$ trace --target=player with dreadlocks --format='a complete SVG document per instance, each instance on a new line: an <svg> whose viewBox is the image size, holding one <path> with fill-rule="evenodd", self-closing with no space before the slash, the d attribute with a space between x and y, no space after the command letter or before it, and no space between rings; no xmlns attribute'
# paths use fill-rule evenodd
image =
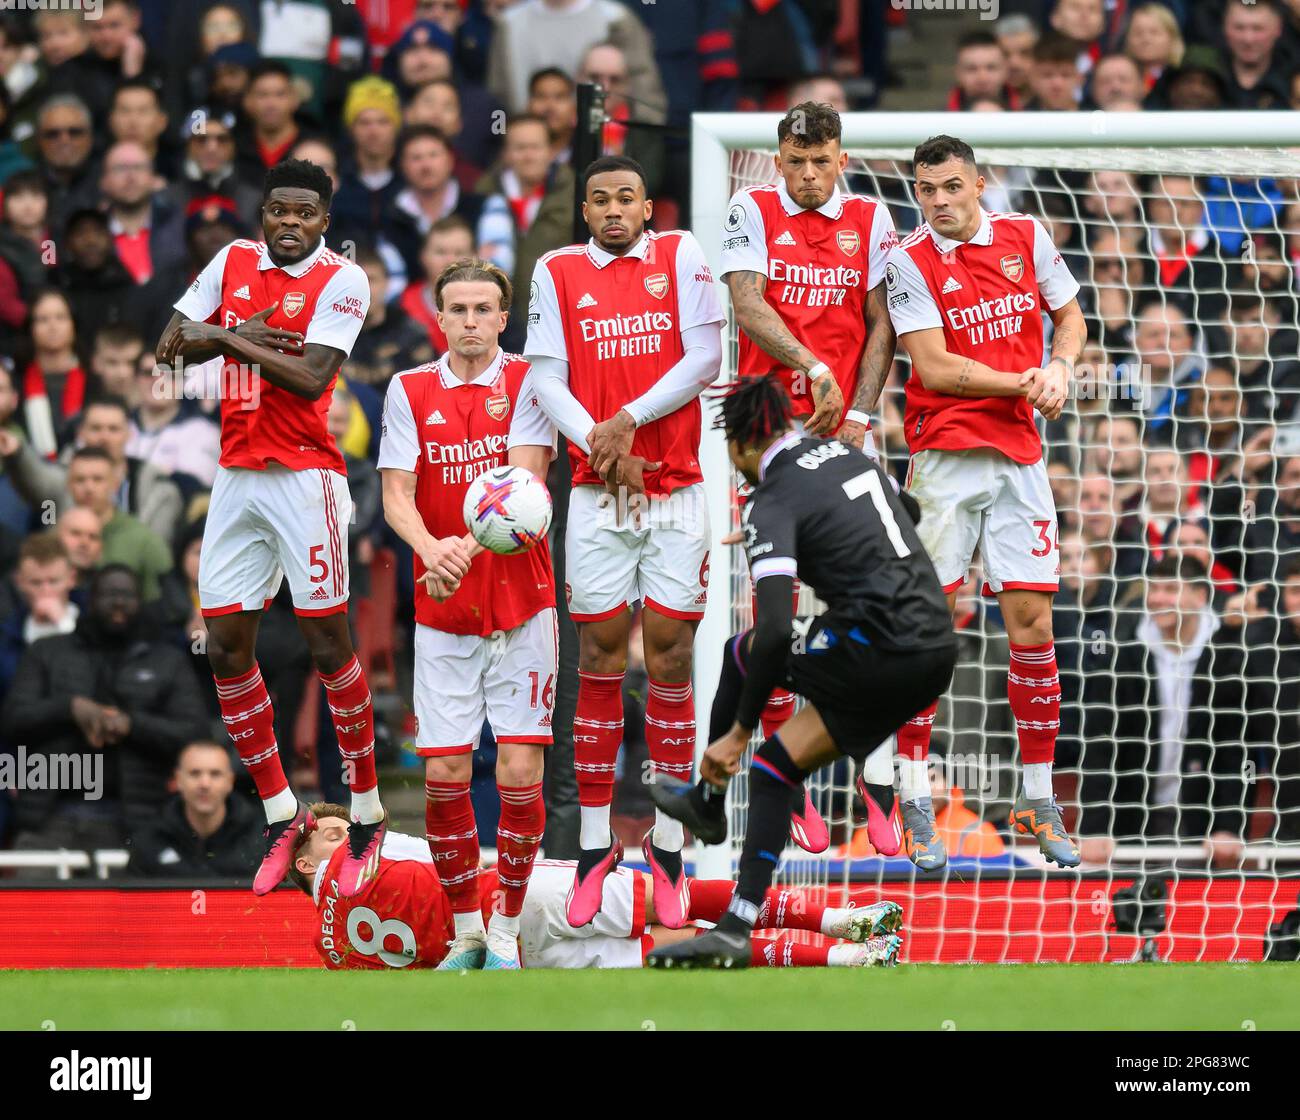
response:
<svg viewBox="0 0 1300 1120"><path fill-rule="evenodd" d="M743 967L749 963L749 934L775 871L807 775L844 755L860 763L913 713L949 687L957 649L943 590L914 529L915 505L899 495L875 461L839 441L804 436L793 428L790 400L774 375L740 381L723 399L721 419L732 462L755 488L742 517L756 604L754 628L728 641L699 785L658 781L648 788L658 807L685 823L702 842L719 842L727 834L722 799L772 690L780 684L808 702L755 751L750 769L748 821L736 890L726 914L710 934L652 952L646 962L661 967ZM828 605L816 618L793 618L792 593L795 576ZM876 796L893 796L872 786Z"/></svg>

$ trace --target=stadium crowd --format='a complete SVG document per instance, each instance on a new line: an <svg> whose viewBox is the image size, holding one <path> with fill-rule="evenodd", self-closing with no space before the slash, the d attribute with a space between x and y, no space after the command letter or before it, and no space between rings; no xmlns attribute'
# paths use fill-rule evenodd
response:
<svg viewBox="0 0 1300 1120"><path fill-rule="evenodd" d="M391 762L409 724L410 554L384 524L376 465L382 400L391 376L443 352L430 281L453 259L475 252L500 266L524 293L539 256L572 240L577 82L605 89L604 151L634 156L646 169L657 229L688 224L690 111L780 109L810 98L844 111L874 108L892 80L886 44L952 12L902 12L881 0L262 0L103 0L99 19L50 7L0 19L0 752L103 752L105 797L0 789L0 845L27 849L128 847L141 874L243 875L257 865L260 822L230 761L205 651L195 583L204 512L220 453L215 369L155 370L154 346L180 293L227 241L258 236L262 175L286 156L321 164L336 184L327 243L365 268L371 309L332 401L329 426L345 454L356 513L350 536L355 624L375 682L394 693L380 732ZM1090 334L1075 401L1044 435L1060 520L1061 589L1053 613L1062 684L1061 790L1088 861L1106 862L1117 843L1181 839L1222 867L1239 866L1247 839L1300 840L1300 180L1227 177L1207 167L1203 176L990 169L989 208L1027 210L1044 220L1079 282ZM950 92L932 107L986 111L1300 109L1300 1L1015 3L959 41ZM946 754L1010 758L1015 740L1002 695L1007 636L975 572L956 618L964 654L935 728ZM267 610L258 644L284 752L315 736L322 795L341 801L337 750L286 595ZM945 801L963 815L953 854L1000 851L991 800L956 788ZM903 177L857 162L849 186L886 199L901 235L920 221ZM907 365L897 362L877 416L877 441L900 479L906 467L901 400ZM572 846L573 782L547 778L550 853ZM624 814L649 815L633 777L620 794ZM627 683L628 731L646 681L633 667ZM628 741L623 774L636 776L644 744ZM525 316L515 315L502 344L521 350Z"/></svg>

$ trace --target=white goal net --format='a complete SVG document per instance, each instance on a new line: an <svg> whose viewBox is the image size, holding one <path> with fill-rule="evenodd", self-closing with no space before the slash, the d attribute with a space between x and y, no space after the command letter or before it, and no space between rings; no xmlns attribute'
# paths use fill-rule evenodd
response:
<svg viewBox="0 0 1300 1120"><path fill-rule="evenodd" d="M994 597L982 595L978 556L958 602L960 660L952 687L940 705L933 738L936 802L951 858L946 873L914 874L907 860L876 857L859 825L847 761L812 779L833 843L821 858L787 847L778 879L839 899L895 898L908 908L906 960L1123 960L1140 952L1183 960L1260 959L1270 925L1297 904L1300 867L1300 222L1300 114L1133 115L913 114L845 117L848 169L839 187L885 201L901 236L921 223L909 183L913 145L939 131L970 140L987 181L985 209L1031 213L1042 220L1079 282L1090 342L1077 371L1076 397L1061 420L1041 427L1058 512L1062 587L1055 601L1054 626L1063 695L1055 790L1086 859L1081 872L1048 871L1033 844L1013 839L1005 823L1018 783L1018 749L1006 695L1008 640ZM727 199L741 186L774 181L775 115L696 117L693 229L716 266ZM741 551L718 546L712 564L714 597L697 643L702 727L724 639L750 623L750 585ZM908 361L900 352L874 418L876 439L890 472L902 481L908 459L901 422ZM736 521L735 480L716 434L704 449L716 541ZM729 875L743 835L747 792L743 777L732 784L732 846L699 853L703 871ZM1139 881L1151 895L1146 908L1115 907L1113 895ZM735 375L737 329L732 321L725 379Z"/></svg>

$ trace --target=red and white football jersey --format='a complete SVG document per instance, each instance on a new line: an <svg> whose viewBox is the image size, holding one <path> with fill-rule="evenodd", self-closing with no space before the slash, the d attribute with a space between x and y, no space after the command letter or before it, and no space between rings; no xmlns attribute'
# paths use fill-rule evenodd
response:
<svg viewBox="0 0 1300 1120"><path fill-rule="evenodd" d="M824 205L811 211L798 206L782 183L743 188L732 197L723 230L722 275L746 270L768 277L765 298L794 336L831 368L848 407L854 399L867 330L863 307L866 294L884 280L888 252L899 243L887 206L863 196L841 194L838 187ZM738 372L742 377L780 372L791 394L797 416L814 412L808 385L795 395L792 371L767 353L742 331L740 335Z"/></svg>
<svg viewBox="0 0 1300 1120"><path fill-rule="evenodd" d="M1019 373L1041 365L1044 357L1043 310L1057 310L1074 298L1080 288L1039 220L1023 214L984 214L974 238L963 243L940 236L926 223L902 241L890 256L886 279L891 318L898 335L941 327L948 352L977 360L997 370ZM1032 407L1024 397L961 397L928 390L914 372L906 386L905 434L911 453L924 449L957 450L988 446L996 449L1018 463L1037 463L1043 454Z"/></svg>
<svg viewBox="0 0 1300 1120"><path fill-rule="evenodd" d="M536 266L530 292L527 352L568 362L570 391L599 424L650 389L683 356L682 331L724 320L711 272L693 234L679 230L657 233L646 231L636 245L622 257L613 256L593 241L544 254ZM703 480L698 459L701 430L701 410L698 398L674 412L637 428L631 453L663 466L645 475L646 493L658 497ZM574 485L601 485L580 449L570 448Z"/></svg>
<svg viewBox="0 0 1300 1120"><path fill-rule="evenodd" d="M429 532L437 538L463 536L466 530L462 507L468 486L478 475L507 464L509 447L529 445L555 449L555 431L532 389L530 366L525 359L499 351L494 362L472 382L463 382L450 371L448 357L395 375L387 392L378 467L404 470L417 474L416 505ZM546 540L526 552L506 557L486 551L475 557L458 591L443 603L435 601L418 582L426 570L418 555L414 559L417 622L444 632L480 636L513 629L555 603L553 574Z"/></svg>
<svg viewBox="0 0 1300 1120"><path fill-rule="evenodd" d="M351 898L339 897L338 879L347 844L339 846L326 866L318 871L312 891L318 914L312 942L327 969L433 968L444 959L455 929L452 911L432 861L427 844L413 837L391 834L384 844L378 872L359 894ZM485 922L490 919L498 882L495 869L480 872L480 898Z"/></svg>
<svg viewBox="0 0 1300 1120"><path fill-rule="evenodd" d="M306 344L319 344L350 353L369 309L369 285L363 269L322 245L300 263L280 268L271 261L265 243L240 239L221 249L173 307L192 320L210 322L232 330L251 316L275 304L268 325L304 333ZM220 465L229 468L264 469L271 461L295 470L323 468L346 474L344 460L326 426L335 379L315 402L259 379L256 398L241 397L233 388L244 385L235 362L228 358L223 380Z"/></svg>

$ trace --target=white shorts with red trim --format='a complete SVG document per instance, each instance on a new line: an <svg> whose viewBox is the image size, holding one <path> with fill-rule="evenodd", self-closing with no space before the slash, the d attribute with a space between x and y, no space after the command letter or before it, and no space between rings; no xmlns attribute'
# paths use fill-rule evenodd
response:
<svg viewBox="0 0 1300 1120"><path fill-rule="evenodd" d="M645 877L627 868L616 868L604 881L601 908L590 925L574 929L567 921L567 898L577 865L575 861L536 860L521 915L520 938L523 962L527 968L640 968L642 963L641 937L645 930Z"/></svg>
<svg viewBox="0 0 1300 1120"><path fill-rule="evenodd" d="M414 644L414 708L417 719L416 754L426 757L464 753L477 747L485 717L499 743L529 743L545 746L552 742L552 718L558 659L555 608L546 608L516 628L486 637L453 634L416 624Z"/></svg>
<svg viewBox="0 0 1300 1120"><path fill-rule="evenodd" d="M1057 514L1044 462L1022 465L994 450L980 448L967 450L925 449L914 454L910 460L907 489L921 507L922 519L917 530L946 592L960 586L966 580L976 548L982 559L985 583L994 594L1004 590L1056 591L1059 584L1059 560Z"/></svg>
<svg viewBox="0 0 1300 1120"><path fill-rule="evenodd" d="M263 470L219 467L211 495L202 545L198 583L202 613L207 617L265 608L287 576L296 614L321 615L345 611L349 594L348 529L353 509L346 477L333 471L316 468L294 470L274 464Z"/></svg>
<svg viewBox="0 0 1300 1120"><path fill-rule="evenodd" d="M700 482L665 497L621 501L598 486L580 486L573 489L568 515L566 539L566 590L571 614L576 622L598 621L615 616L639 600L660 614L693 621L703 617L707 599L710 528L705 488Z"/></svg>

